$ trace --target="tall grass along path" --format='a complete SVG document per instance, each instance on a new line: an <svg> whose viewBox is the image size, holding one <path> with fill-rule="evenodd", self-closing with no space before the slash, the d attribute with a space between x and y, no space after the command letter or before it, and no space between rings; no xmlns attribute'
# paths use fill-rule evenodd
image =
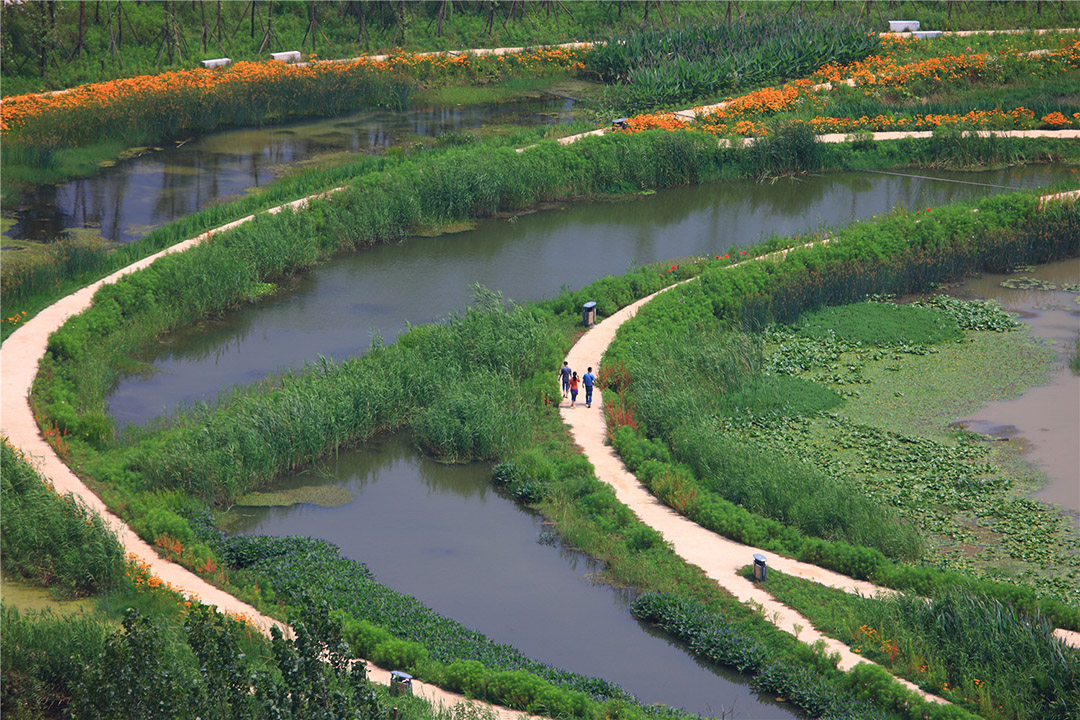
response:
<svg viewBox="0 0 1080 720"><path fill-rule="evenodd" d="M45 354L49 335L68 319L89 307L94 294L99 287L145 267L163 255L182 251L211 238L215 233L227 230L251 220L255 216L249 215L147 257L51 305L13 333L0 349L0 405L3 411L0 417L0 433L36 463L41 474L50 479L59 495L71 493L100 515L118 538L129 556L147 565L153 574L186 597L248 621L266 635L274 625L291 637L291 628L257 610L176 563L163 559L126 524L110 511L102 500L85 486L57 455L41 434L29 405L29 392L40 360ZM463 702L481 704L502 720L523 718L521 712L472 700L429 684L414 680L414 693L436 706L451 707ZM387 686L390 682L390 670L369 663L367 669L369 679ZM267 212L274 214L286 208L299 209L306 205L309 199L335 191L335 189L275 207Z"/></svg>
<svg viewBox="0 0 1080 720"><path fill-rule="evenodd" d="M574 439L595 468L597 477L612 486L618 499L632 510L640 520L661 533L680 557L699 567L711 578L743 602L761 605L766 619L778 627L810 643L823 640L829 650L840 653L840 668L848 669L867 660L839 642L820 634L806 618L778 602L767 592L736 573L751 562L753 554L767 551L730 540L701 527L659 502L626 468L611 446L606 444L607 432L601 391L597 387L592 408L560 406L560 412ZM638 301L607 318L582 335L567 355L571 367L598 367L604 353L622 324L634 316L641 307L658 295L678 285L673 285ZM866 595L890 594L894 591L809 564L769 553L769 563L780 571L848 592ZM1054 634L1066 644L1080 648L1080 633L1059 629ZM1080 198L1080 190L1040 197L1040 207L1051 201ZM940 698L926 693L910 682L896 678L931 701L946 702ZM788 250L756 259L782 257Z"/></svg>
<svg viewBox="0 0 1080 720"><path fill-rule="evenodd" d="M211 238L216 233L250 221L255 216L249 215L149 256L61 300L37 314L8 338L0 352L0 408L0 434L38 463L42 474L51 479L60 494L70 492L102 515L117 534L126 551L148 564L152 572L187 596L239 616L246 616L260 630L267 633L272 625L289 629L173 562L165 561L104 505L59 458L40 433L29 405L29 393L39 361L44 356L49 335L67 320L88 307L98 287L143 268L165 254L179 252ZM602 395L597 394L595 410L580 408L572 416L567 408L562 413L601 477L620 490L620 485L643 496L630 502L619 496L648 523L640 508L655 506L656 522L665 527L677 521L689 526L677 532L707 535L707 543L729 543L729 551L740 558L738 564L711 576L742 599L757 600L787 624L780 626L793 633L797 618L764 593L749 592L746 582L734 582L733 570L745 564L755 549L719 538L659 506L603 444ZM629 319L652 295L614 315L582 337L572 351L573 366L599 365L599 360L621 322ZM811 565L782 560L773 562L779 570L849 591L873 592L881 590ZM715 559L694 557L702 555L673 529L664 533L685 559L707 568ZM310 198L335 192L335 188L267 210L273 214L285 208L297 209L305 206ZM843 668L866 660L842 651ZM388 684L389 673L372 666L371 677ZM1070 643L1080 647L1080 635L1059 630ZM418 690L434 699L441 690L421 685ZM874 139L891 139L896 133L876 133ZM453 703L462 699L449 693L442 700ZM1057 130L1055 137L1080 137L1080 133L1066 135ZM517 48L502 48L490 52L512 52ZM559 140L565 144L581 137L576 136Z"/></svg>

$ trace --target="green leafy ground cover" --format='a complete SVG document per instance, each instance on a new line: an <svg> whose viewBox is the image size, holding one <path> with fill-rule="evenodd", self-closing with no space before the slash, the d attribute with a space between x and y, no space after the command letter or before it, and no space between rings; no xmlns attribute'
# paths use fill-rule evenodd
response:
<svg viewBox="0 0 1080 720"><path fill-rule="evenodd" d="M1074 717L1080 707L1080 657L1053 636L1053 626L1044 616L1021 614L989 597L960 588L948 589L930 602L913 594L874 599L855 596L771 570L763 587L781 601L804 615L821 631L848 644L856 652L927 689L987 718L1042 718L1063 720Z"/></svg>
<svg viewBox="0 0 1080 720"><path fill-rule="evenodd" d="M515 457L526 449L517 442L501 445L496 430L522 441L539 421L535 415L491 420L491 407L520 410L548 404L546 417L554 418L548 370L557 364L584 294L599 301L604 315L670 282L707 270L709 263L687 263L676 274L645 267L622 278L608 278L528 310L482 309L454 324L418 328L403 340L354 363L318 363L299 375L245 389L218 408L197 412L156 435L127 439L115 457L93 459L95 447L109 449L113 442L97 414L63 416L83 428L57 440L71 448L84 471L101 461L94 474L110 481L97 487L149 538L172 537L191 548L193 533L186 519L201 505L198 495L208 498L262 484L278 473L374 432L398 427L456 429L437 437L436 452L459 457ZM237 243L214 242L209 255L180 256L158 271L174 277L149 273L133 278L135 286L114 288L99 299L98 308L71 326L69 339L55 337L57 368L93 356L85 351L113 338L120 356L139 346L138 334L126 335L137 318L156 318L163 307L163 289L180 294L164 303L170 311L217 312L246 297L248 284L265 282L265 276L232 275L237 267L251 273L250 261L267 262L270 273L290 272L289 262L306 262L314 253L310 234L297 232L293 223L315 221L339 231L331 204L305 218L283 214L270 225L237 234ZM699 593L705 582L668 553L655 532L635 524L629 512L582 470L580 457L566 471L552 474L570 481L541 496L555 508L583 507L584 519L560 525L568 540L608 563L607 572L637 586L653 588L678 578L678 587ZM634 182L648 184L667 177L684 179L688 167L702 175L717 158L699 152L686 135L644 135L666 145L648 152L642 139L609 139L582 146L592 160L607 162L604 172L625 179L627 162ZM982 200L976 227L988 233L1024 220L1034 212L1034 201L1025 195ZM973 215L967 207L936 213L934 223L911 225L900 219L898 238L934 243L949 235L942 229L970 232ZM457 354L475 369L477 351L491 354L492 367L513 369L498 398L476 393L490 383L491 369L483 365L477 387L445 370ZM799 662L806 662L796 641L760 621L758 633ZM472 209L493 198L450 194L451 207ZM639 166L633 163L658 156L666 158L664 167ZM103 380L99 368L67 377ZM180 308L193 291L203 308ZM734 153L730 159L751 164L762 160ZM267 453L264 438L280 439L280 446ZM447 187L460 186L460 175L446 174ZM1014 253L1007 240L993 252ZM746 610L734 603L729 611L744 618ZM431 404L412 405L409 392ZM432 371L444 382L428 386ZM351 213L356 206L347 201L342 207ZM57 385L48 391L72 392ZM868 233L853 235L868 242ZM778 238L769 247L789 242ZM168 322L185 322L179 315Z"/></svg>
<svg viewBox="0 0 1080 720"><path fill-rule="evenodd" d="M932 542L928 561L995 574L1015 575L1076 605L1080 563L1075 531L1068 520L1048 506L1025 497L1039 473L1017 462L1017 450L1008 444L992 442L949 426L954 419L973 412L990 400L1014 397L1030 386L1043 383L1053 354L1022 332L969 331L961 339L932 347L908 346L898 334L888 348L870 346L839 348L822 341L807 342L807 333L801 327L795 332L774 330L769 339L775 352L770 366L776 371L821 383L845 394L846 402L833 413L795 419L765 419L727 424L725 431L757 446L795 453L831 476L855 479L875 501L895 508ZM982 304L981 326L999 326L1011 323L1000 311ZM802 341L807 352L801 368L788 364L789 346ZM874 315L871 305L846 307L863 311L852 315ZM830 309L803 321L803 327L838 309Z"/></svg>

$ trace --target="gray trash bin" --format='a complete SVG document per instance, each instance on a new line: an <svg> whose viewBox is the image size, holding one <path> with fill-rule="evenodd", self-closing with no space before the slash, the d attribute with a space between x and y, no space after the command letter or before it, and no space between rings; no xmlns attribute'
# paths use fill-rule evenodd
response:
<svg viewBox="0 0 1080 720"><path fill-rule="evenodd" d="M595 324L596 314L596 301L585 302L583 309L583 326L590 327Z"/></svg>
<svg viewBox="0 0 1080 720"><path fill-rule="evenodd" d="M392 671L389 688L392 695L413 695L413 690L411 684L413 677L407 673L400 671Z"/></svg>
<svg viewBox="0 0 1080 720"><path fill-rule="evenodd" d="M754 554L754 558L753 577L755 581L762 582L766 580L767 571L766 562L766 556L759 554Z"/></svg>

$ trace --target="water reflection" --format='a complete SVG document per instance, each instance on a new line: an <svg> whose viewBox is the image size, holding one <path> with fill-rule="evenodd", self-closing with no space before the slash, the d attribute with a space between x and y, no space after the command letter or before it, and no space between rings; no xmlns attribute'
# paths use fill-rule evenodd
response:
<svg viewBox="0 0 1080 720"><path fill-rule="evenodd" d="M632 265L679 256L723 254L734 244L752 244L770 233L793 234L888 212L893 206L926 207L987 195L993 188L921 179L862 173L843 173L765 183L746 181L672 189L622 200L572 204L515 218L481 222L475 230L436 238L419 238L342 257L291 283L283 292L241 310L165 338L147 359L157 372L153 376L123 379L108 399L110 412L120 427L144 423L180 405L214 401L221 390L260 378L283 368L298 368L322 355L341 359L367 351L374 331L390 343L411 323L430 322L465 306L471 299L470 284L478 282L521 302L553 296L562 286L579 287L606 275L623 273ZM1044 185L1067 174L1054 168L1037 167L989 173L943 173L947 176L1017 186Z"/></svg>
<svg viewBox="0 0 1080 720"><path fill-rule="evenodd" d="M540 98L477 106L416 108L402 112L366 111L338 118L296 122L285 125L223 131L185 140L164 149L147 149L142 156L119 162L92 177L39 186L24 199L15 216L17 222L4 234L10 237L49 242L71 228L96 228L105 239L125 243L146 235L151 229L195 212L210 203L221 201L272 181L283 169L331 153L357 153L383 149L412 139L509 123L520 125L555 124L572 120L574 100L546 95Z"/></svg>
<svg viewBox="0 0 1080 720"><path fill-rule="evenodd" d="M593 581L600 568L592 558L563 546L538 543L539 534L550 528L541 519L491 490L487 465L446 466L420 456L404 437L376 439L359 451L345 453L318 469L291 477L275 489L324 483L341 486L357 497L353 503L334 508L301 505L273 508L235 508L235 529L241 532L285 536L313 536L338 545L345 556L366 563L380 582L413 596L441 614L481 632L497 642L510 644L535 660L616 683L649 703L658 702L708 715L741 718L793 718L786 708L756 697L741 676L703 664L630 616L628 608L632 593Z"/></svg>
<svg viewBox="0 0 1080 720"><path fill-rule="evenodd" d="M1080 526L1080 443L1080 376L1074 375L1068 367L1067 358L1075 349L1076 338L1080 332L1080 306L1077 302L1078 294L1060 289L1065 284L1080 285L1080 258L1073 258L1009 275L987 274L967 280L949 294L996 300L1031 328L1031 333L1057 351L1059 359L1052 370L1049 384L1029 389L1016 399L992 402L975 415L959 420L966 427L977 432L1015 439L1023 444L1024 456L1044 471L1051 482L1035 494L1039 499L1059 505L1072 513L1076 522ZM1029 276L1056 285L1059 289L1053 291L1001 287L1001 281Z"/></svg>

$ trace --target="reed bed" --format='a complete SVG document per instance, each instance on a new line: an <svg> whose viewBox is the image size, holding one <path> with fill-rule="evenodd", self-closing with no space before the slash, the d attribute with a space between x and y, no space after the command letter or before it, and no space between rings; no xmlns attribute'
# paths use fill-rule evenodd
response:
<svg viewBox="0 0 1080 720"><path fill-rule="evenodd" d="M791 17L766 16L735 24L698 24L612 36L592 50L585 58L585 69L606 82L618 83L606 96L605 101L620 109L665 106L711 96L722 92L805 75L828 63L844 63L865 57L880 47L876 35L858 21L823 22Z"/></svg>
<svg viewBox="0 0 1080 720"><path fill-rule="evenodd" d="M0 536L0 550L3 554L5 572L13 573L37 584L54 588L63 595L71 597L98 594L115 585L124 575L124 554L121 546L99 515L88 509L70 495L60 496L38 474L24 457L5 440L0 443L0 490L4 519Z"/></svg>
<svg viewBox="0 0 1080 720"><path fill-rule="evenodd" d="M768 589L776 598L806 615L817 628L849 644L853 650L981 716L994 719L1016 718L1021 720L1039 718L1061 720L1075 716L1080 697L1080 659L1053 635L1053 625L1040 613L1029 614L984 594L959 585L934 588L931 600L912 593L872 599L854 596L780 573L770 576Z"/></svg>

